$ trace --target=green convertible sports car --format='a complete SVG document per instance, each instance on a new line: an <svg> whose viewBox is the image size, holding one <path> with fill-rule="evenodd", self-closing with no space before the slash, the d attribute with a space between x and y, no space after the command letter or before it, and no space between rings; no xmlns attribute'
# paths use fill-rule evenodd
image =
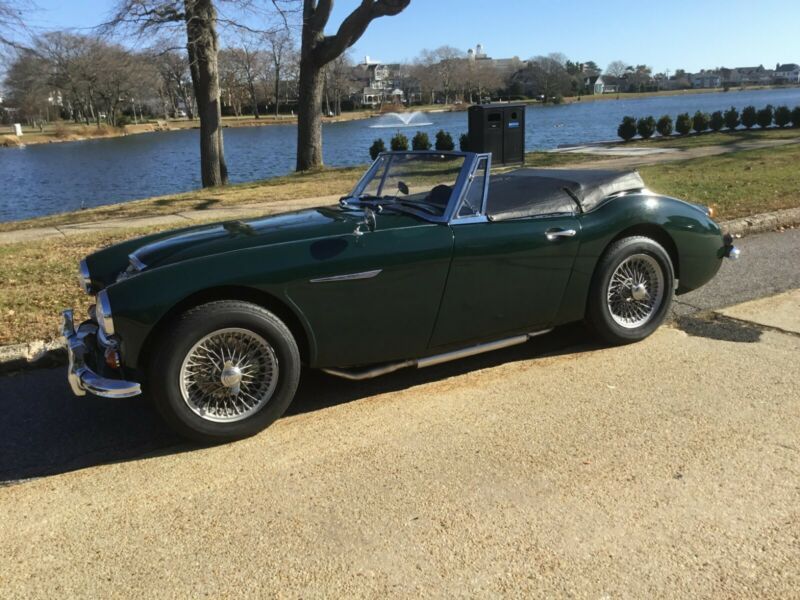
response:
<svg viewBox="0 0 800 600"><path fill-rule="evenodd" d="M253 435L276 420L292 402L303 365L350 379L363 379L410 367L422 367L520 343L564 323L585 320L606 343L619 344L640 340L652 333L666 317L674 290L679 294L706 284L717 272L723 258L739 256L729 236L723 236L707 208L649 192L637 172L520 169L491 174L491 154L448 152L382 153L350 193L335 206L165 232L125 242L96 252L80 263L80 279L87 293L97 296L88 318L76 330L71 309L62 314L70 359L68 378L74 393L117 398L147 393L165 419L181 434L209 443Z"/></svg>

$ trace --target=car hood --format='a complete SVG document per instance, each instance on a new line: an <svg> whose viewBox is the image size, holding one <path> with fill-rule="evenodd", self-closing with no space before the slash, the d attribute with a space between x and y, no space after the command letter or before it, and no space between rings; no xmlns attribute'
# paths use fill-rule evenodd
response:
<svg viewBox="0 0 800 600"><path fill-rule="evenodd" d="M148 269L205 256L267 245L351 234L363 217L362 211L348 211L337 208L318 208L253 219L230 221L183 230L143 245L131 252L131 262L139 269ZM405 226L419 224L419 220L412 217L394 215L386 218L379 218L379 228Z"/></svg>

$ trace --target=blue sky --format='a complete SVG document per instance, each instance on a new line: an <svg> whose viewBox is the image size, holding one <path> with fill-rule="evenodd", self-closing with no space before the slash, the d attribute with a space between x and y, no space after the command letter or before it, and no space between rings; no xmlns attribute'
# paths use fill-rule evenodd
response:
<svg viewBox="0 0 800 600"><path fill-rule="evenodd" d="M668 0L659 1L607 0L601 2L583 0L414 0L402 15L376 20L352 51L353 59L360 60L366 55L384 61L412 60L421 49L449 45L465 50L480 42L493 58L516 56L523 58L561 51L570 59L580 61L593 60L603 67L613 60L647 64L659 71L681 68L692 71L707 67L763 65L773 69L776 62L800 62L800 2L792 0ZM31 22L37 28L87 28L103 21L114 4L113 0L35 0L40 9ZM337 0L331 23L335 25L357 4L358 0Z"/></svg>

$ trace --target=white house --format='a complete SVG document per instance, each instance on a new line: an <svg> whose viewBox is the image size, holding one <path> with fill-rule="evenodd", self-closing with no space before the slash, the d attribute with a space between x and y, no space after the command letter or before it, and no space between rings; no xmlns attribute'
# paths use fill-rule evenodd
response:
<svg viewBox="0 0 800 600"><path fill-rule="evenodd" d="M800 83L800 65L793 63L789 63L785 64L777 64L775 70L774 78L777 83Z"/></svg>

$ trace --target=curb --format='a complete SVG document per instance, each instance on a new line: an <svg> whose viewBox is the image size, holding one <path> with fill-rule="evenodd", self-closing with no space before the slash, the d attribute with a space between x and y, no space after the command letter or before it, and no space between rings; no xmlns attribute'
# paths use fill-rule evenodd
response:
<svg viewBox="0 0 800 600"><path fill-rule="evenodd" d="M800 225L800 207L781 210L773 212L759 214L723 222L720 224L722 229L735 237L741 237L746 235L765 232Z"/></svg>
<svg viewBox="0 0 800 600"><path fill-rule="evenodd" d="M29 369L50 367L66 364L67 357L64 340L59 338L51 341L40 340L26 343L4 346L0 346L0 373ZM722 230L738 238L748 235L783 229L800 225L800 207L745 217L719 223Z"/></svg>

